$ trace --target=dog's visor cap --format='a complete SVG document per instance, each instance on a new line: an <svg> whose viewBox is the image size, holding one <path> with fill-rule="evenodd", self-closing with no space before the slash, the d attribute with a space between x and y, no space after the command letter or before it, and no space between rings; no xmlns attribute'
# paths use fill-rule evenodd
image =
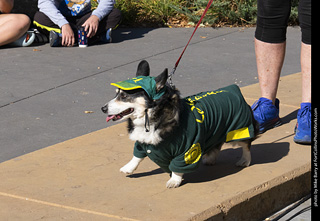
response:
<svg viewBox="0 0 320 221"><path fill-rule="evenodd" d="M166 87L162 88L159 92L157 92L155 79L154 77L146 76L137 76L137 77L123 81L122 81L115 83L111 83L111 85L115 86L123 90L133 90L141 88L142 89L146 92L151 99L155 100L160 98L165 92Z"/></svg>

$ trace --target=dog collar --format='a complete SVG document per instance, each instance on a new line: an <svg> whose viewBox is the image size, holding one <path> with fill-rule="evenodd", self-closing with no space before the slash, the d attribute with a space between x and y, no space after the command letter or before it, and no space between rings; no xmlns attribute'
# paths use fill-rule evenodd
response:
<svg viewBox="0 0 320 221"><path fill-rule="evenodd" d="M123 90L127 90L142 89L146 92L151 99L156 100L162 97L164 94L166 90L166 86L164 86L158 93L156 87L156 82L154 77L146 76L137 76L137 77L123 81L122 81L115 83L111 83L111 85L115 86Z"/></svg>

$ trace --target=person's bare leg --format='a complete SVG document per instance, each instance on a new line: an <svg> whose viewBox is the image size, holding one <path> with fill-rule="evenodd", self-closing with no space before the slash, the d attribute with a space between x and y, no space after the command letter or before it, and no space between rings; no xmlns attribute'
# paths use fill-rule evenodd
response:
<svg viewBox="0 0 320 221"><path fill-rule="evenodd" d="M301 43L301 62L302 82L302 103L311 103L311 45Z"/></svg>
<svg viewBox="0 0 320 221"><path fill-rule="evenodd" d="M294 141L300 144L311 144L311 45L301 43L301 61L302 83L302 98L299 110L297 116L297 123L295 128L295 132Z"/></svg>
<svg viewBox="0 0 320 221"><path fill-rule="evenodd" d="M255 48L257 67L258 74L261 93L261 97L263 97L272 100L273 104L274 104L276 97L278 86L281 71L285 55L286 42L280 43L269 43L263 42L255 38Z"/></svg>
<svg viewBox="0 0 320 221"><path fill-rule="evenodd" d="M27 15L19 14L4 14L0 15L0 46L13 42L21 37L28 29L30 25L30 20Z"/></svg>

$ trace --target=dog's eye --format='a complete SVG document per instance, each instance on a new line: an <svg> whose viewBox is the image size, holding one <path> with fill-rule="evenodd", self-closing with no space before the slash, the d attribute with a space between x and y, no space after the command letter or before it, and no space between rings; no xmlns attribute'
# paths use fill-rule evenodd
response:
<svg viewBox="0 0 320 221"><path fill-rule="evenodd" d="M120 92L120 98L123 99L127 98L127 94L126 94L122 92L121 94Z"/></svg>

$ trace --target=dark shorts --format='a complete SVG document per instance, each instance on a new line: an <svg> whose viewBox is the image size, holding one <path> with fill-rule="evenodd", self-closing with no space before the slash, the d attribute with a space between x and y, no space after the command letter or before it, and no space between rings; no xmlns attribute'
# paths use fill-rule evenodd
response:
<svg viewBox="0 0 320 221"><path fill-rule="evenodd" d="M256 39L264 42L271 43L283 43L286 39L286 32L289 18L291 10L291 0L258 0L258 8L257 23L255 35ZM298 9L299 19L302 35L302 42L306 44L311 44L311 0L300 0Z"/></svg>
<svg viewBox="0 0 320 221"><path fill-rule="evenodd" d="M59 26L51 21L49 17L43 13L39 11L35 13L34 20L34 24L40 32L48 36L49 36L49 32L52 30L58 33L61 33L61 30ZM121 13L119 9L114 8L108 15L99 22L99 26L96 35L100 35L99 34L104 32L110 28L116 28L120 22L121 20ZM84 15L80 16L78 16L66 17L69 23L75 34L76 37L77 35L77 31L85 22L91 15L92 13L90 12Z"/></svg>

